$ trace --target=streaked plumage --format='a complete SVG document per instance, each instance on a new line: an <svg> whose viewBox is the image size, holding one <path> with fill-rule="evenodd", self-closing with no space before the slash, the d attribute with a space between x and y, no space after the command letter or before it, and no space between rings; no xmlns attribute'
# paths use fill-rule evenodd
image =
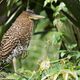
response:
<svg viewBox="0 0 80 80"><path fill-rule="evenodd" d="M34 26L33 21L28 17L30 17L30 13L25 11L23 11L19 16L8 30L4 35L1 42L0 49L0 60L4 60L8 62L10 62L14 56L15 57L16 57L21 54L25 52L25 49L26 51L29 44L31 38L33 27Z"/></svg>

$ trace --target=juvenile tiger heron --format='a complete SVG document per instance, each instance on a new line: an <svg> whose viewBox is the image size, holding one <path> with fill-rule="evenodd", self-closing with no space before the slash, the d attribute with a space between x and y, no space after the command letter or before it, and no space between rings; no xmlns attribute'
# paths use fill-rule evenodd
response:
<svg viewBox="0 0 80 80"><path fill-rule="evenodd" d="M17 18L13 24L12 25L3 36L2 39L0 46L0 60L2 61L6 61L7 63L11 63L9 62L13 61L13 64L15 72L16 72L15 63L14 65L15 58L24 53L27 49L27 48L29 45L32 34L32 29L33 31L34 24L33 20L35 20L40 19L45 17L38 15L31 13L33 12L27 11L23 11Z"/></svg>

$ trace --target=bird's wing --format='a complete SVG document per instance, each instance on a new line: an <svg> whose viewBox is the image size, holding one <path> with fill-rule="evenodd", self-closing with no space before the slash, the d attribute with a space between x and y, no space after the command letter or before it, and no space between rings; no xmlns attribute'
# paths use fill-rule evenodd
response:
<svg viewBox="0 0 80 80"><path fill-rule="evenodd" d="M2 40L1 43L2 53L0 53L1 56L4 57L5 57L10 54L10 52L14 49L18 42L18 40L12 36L8 36L4 35Z"/></svg>

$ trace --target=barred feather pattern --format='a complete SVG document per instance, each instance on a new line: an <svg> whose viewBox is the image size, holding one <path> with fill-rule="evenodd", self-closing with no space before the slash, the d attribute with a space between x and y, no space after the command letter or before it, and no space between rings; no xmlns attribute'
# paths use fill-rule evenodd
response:
<svg viewBox="0 0 80 80"><path fill-rule="evenodd" d="M17 56L22 54L26 51L30 41L32 33L33 27L34 26L33 22L29 17L29 13L25 11L23 11L18 17L12 25L8 30L3 36L0 46L0 60L6 60L4 61L10 62L11 61L13 57L17 57Z"/></svg>

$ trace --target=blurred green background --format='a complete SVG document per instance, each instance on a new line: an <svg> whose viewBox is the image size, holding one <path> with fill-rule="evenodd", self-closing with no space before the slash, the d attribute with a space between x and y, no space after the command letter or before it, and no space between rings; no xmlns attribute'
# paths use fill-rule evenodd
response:
<svg viewBox="0 0 80 80"><path fill-rule="evenodd" d="M40 0L0 0L0 42L2 38L2 37L6 31L7 31L18 16L20 13L28 8L32 10L37 14L45 16L45 18L37 21L34 21L35 25L34 27L33 34L30 44L26 53L26 54L21 57L17 62L17 74L13 72L13 68L10 66L6 67L5 68L4 70L0 70L0 75L1 79L3 78L7 79L22 80L79 80L80 78L80 26L79 28L80 24L80 4L79 0ZM13 64L8 64L11 65ZM6 64L4 65L6 66Z"/></svg>

